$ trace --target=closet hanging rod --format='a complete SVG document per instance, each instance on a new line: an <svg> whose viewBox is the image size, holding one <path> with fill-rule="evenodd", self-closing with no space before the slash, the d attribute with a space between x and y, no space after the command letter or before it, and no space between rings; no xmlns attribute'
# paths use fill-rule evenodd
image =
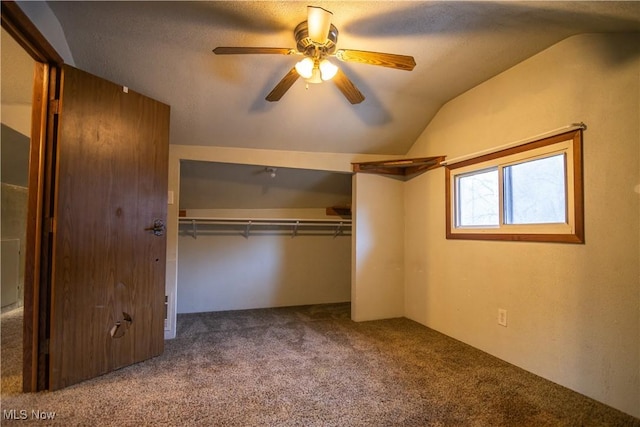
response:
<svg viewBox="0 0 640 427"><path fill-rule="evenodd" d="M267 219L245 218L203 218L183 217L178 219L180 223L185 224L236 225L245 225L256 226L260 225L271 226L310 226L321 227L345 225L351 225L351 219L304 219L300 218L294 219Z"/></svg>
<svg viewBox="0 0 640 427"><path fill-rule="evenodd" d="M198 234L198 225L202 225L207 230L206 226L229 227L244 227L242 234L245 238L249 237L252 231L252 227L258 233L265 230L264 227L286 227L291 229L291 238L295 237L300 233L302 228L316 228L319 230L334 230L333 234L333 238L351 231L352 221L343 219L278 219L216 218L208 217L204 218L182 217L178 219L180 225L191 226L191 236L195 239Z"/></svg>

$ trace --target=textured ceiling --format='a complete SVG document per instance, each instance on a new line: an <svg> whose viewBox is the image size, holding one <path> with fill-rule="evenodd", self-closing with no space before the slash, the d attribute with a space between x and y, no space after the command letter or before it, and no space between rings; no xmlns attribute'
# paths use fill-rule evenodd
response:
<svg viewBox="0 0 640 427"><path fill-rule="evenodd" d="M180 209L265 209L324 208L332 206L342 206L350 204L352 188L351 175L312 170L285 168L273 168L274 177L266 167L194 161L181 161L180 195Z"/></svg>
<svg viewBox="0 0 640 427"><path fill-rule="evenodd" d="M306 2L92 2L54 2L48 2L62 26L77 67L119 83L171 105L171 144L182 144L334 152L404 154L445 102L566 37L583 32L622 31L640 31L640 2L413 2L409 1L311 2L333 12L333 22L339 30L338 47L413 55L418 65L412 72L352 63L338 63L366 97L362 104L351 106L332 83L306 86L300 78L278 103L269 103L263 99L296 62L295 58L277 55L240 55L216 56L210 51L217 46L294 47L293 28L306 18Z"/></svg>

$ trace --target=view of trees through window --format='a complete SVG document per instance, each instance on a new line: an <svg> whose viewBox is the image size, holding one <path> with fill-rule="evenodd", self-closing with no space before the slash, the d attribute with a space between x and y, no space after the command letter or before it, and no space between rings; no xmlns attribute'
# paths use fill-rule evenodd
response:
<svg viewBox="0 0 640 427"><path fill-rule="evenodd" d="M503 178L503 224L530 224L565 223L566 217L565 159L563 154L553 156L473 172L457 176L456 182L456 194L457 198L456 225L460 227L490 227L499 225L500 193L499 189L500 173Z"/></svg>
<svg viewBox="0 0 640 427"><path fill-rule="evenodd" d="M458 199L457 220L457 225L464 227L487 226L495 226L499 225L499 210L498 171L497 167L490 169L459 176L457 180L457 195Z"/></svg>
<svg viewBox="0 0 640 427"><path fill-rule="evenodd" d="M561 223L566 222L565 162L563 154L508 166L503 169L504 181L504 224L528 224Z"/></svg>

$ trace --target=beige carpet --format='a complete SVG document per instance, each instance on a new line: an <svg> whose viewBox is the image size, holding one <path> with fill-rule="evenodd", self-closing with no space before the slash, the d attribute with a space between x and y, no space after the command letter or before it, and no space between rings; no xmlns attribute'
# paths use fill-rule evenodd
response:
<svg viewBox="0 0 640 427"><path fill-rule="evenodd" d="M60 391L25 395L20 393L19 341L20 311L2 314L2 424L12 424L6 418L7 410L26 411L27 419L19 424L104 426L174 425L217 426L640 426L639 420L510 365L473 348L406 319L398 319L357 323L350 321L348 303L301 307L180 315L178 319L178 338L166 342L165 355ZM35 420L32 411L55 412L55 418L46 422Z"/></svg>

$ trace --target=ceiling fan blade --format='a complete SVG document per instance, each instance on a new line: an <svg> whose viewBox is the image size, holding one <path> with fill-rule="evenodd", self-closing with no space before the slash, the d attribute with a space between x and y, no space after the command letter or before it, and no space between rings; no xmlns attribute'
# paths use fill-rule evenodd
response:
<svg viewBox="0 0 640 427"><path fill-rule="evenodd" d="M413 70L416 64L414 58L409 56L385 53L354 50L346 49L340 49L334 54L340 61L356 62L387 67L397 69L409 71Z"/></svg>
<svg viewBox="0 0 640 427"><path fill-rule="evenodd" d="M212 52L218 55L235 54L275 54L290 55L295 54L295 49L287 48L256 47L216 47Z"/></svg>
<svg viewBox="0 0 640 427"><path fill-rule="evenodd" d="M307 8L308 16L307 20L308 30L308 35L311 40L316 43L323 44L326 42L331 24L332 12L331 12L320 7L308 6Z"/></svg>
<svg viewBox="0 0 640 427"><path fill-rule="evenodd" d="M295 83L299 76L298 72L296 70L294 66L281 80L267 96L265 99L268 101L272 102L280 100L281 98L291 86Z"/></svg>
<svg viewBox="0 0 640 427"><path fill-rule="evenodd" d="M357 89L353 83L342 70L338 69L336 74L332 80L338 88L349 101L352 104L357 104L362 102L365 98L363 94Z"/></svg>

